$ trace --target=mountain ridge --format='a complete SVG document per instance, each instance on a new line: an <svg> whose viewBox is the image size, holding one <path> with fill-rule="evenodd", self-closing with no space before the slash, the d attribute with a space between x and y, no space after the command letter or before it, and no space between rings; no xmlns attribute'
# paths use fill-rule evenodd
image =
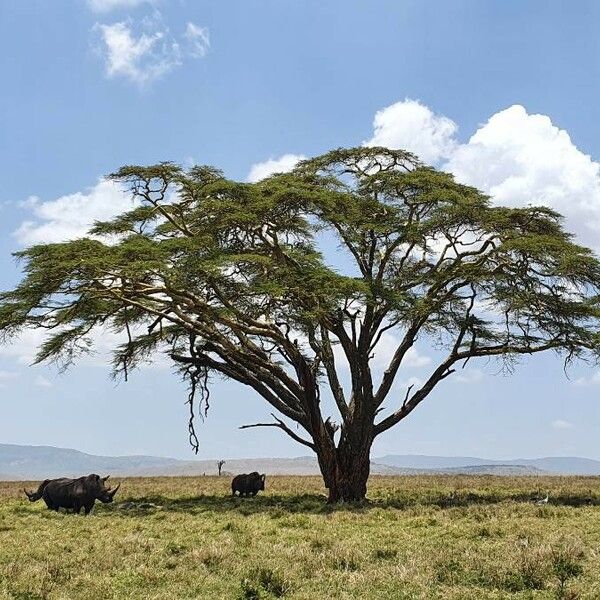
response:
<svg viewBox="0 0 600 600"><path fill-rule="evenodd" d="M533 467L549 474L568 475L600 475L600 461L588 458L568 456L562 457L543 457L531 459L520 458L514 459L484 459L476 457L465 457L457 456L451 457L420 455L387 455L376 458L378 463L396 467L431 470L448 469L480 466Z"/></svg>
<svg viewBox="0 0 600 600"><path fill-rule="evenodd" d="M105 456L90 454L77 450L44 445L36 446L9 444L0 444L0 480L36 480L63 476L72 477L94 472L116 476L159 476L212 475L217 474L217 459L187 460L147 455L129 455ZM502 460L473 457L450 457L419 455L387 455L373 458L371 465L371 474L390 475L446 474L527 475L562 474L567 475L600 475L600 461L578 457L544 457L536 459L520 459ZM226 459L224 472L231 473L254 471L264 472L271 475L306 475L319 474L316 458L310 455L290 458L277 458L273 457Z"/></svg>

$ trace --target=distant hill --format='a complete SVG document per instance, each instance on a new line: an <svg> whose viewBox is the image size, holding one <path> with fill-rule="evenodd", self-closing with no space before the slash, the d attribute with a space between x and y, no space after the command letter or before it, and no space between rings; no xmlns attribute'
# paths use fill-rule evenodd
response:
<svg viewBox="0 0 600 600"><path fill-rule="evenodd" d="M75 450L44 446L25 446L0 444L0 466L1 480L34 480L64 476L71 477L89 473L110 474L116 476L203 475L217 475L217 459L205 460L187 460L149 456L97 456ZM272 474L306 475L319 474L316 458L307 456L295 458L275 458L227 459L224 468L224 472L235 473L257 471ZM399 470L390 465L373 465L372 472L378 474L396 474Z"/></svg>
<svg viewBox="0 0 600 600"><path fill-rule="evenodd" d="M167 472L171 469L175 469L186 462L173 459L148 456L121 456L113 457L97 456L70 449L66 449L47 446L25 446L0 444L0 473L11 479L37 479L79 475L93 472L136 475L151 474L155 472Z"/></svg>
<svg viewBox="0 0 600 600"><path fill-rule="evenodd" d="M217 474L217 460L187 460L150 456L97 456L75 450L44 446L27 446L0 444L0 480L36 480L66 476L72 477L90 473L109 474L114 476L207 475ZM371 470L372 474L393 475L405 475L434 473L443 474L539 475L553 474L600 475L600 461L574 457L563 457L502 461L468 457L450 457L407 455L389 455L372 460ZM223 472L234 473L257 471L269 474L310 475L319 474L316 458L309 456L293 458L227 459Z"/></svg>
<svg viewBox="0 0 600 600"><path fill-rule="evenodd" d="M530 466L518 465L496 464L482 464L469 466L455 467L444 469L423 471L426 473L432 473L437 472L443 474L485 475L508 476L523 476L548 475L548 472L538 468Z"/></svg>
<svg viewBox="0 0 600 600"><path fill-rule="evenodd" d="M473 457L451 457L416 455L388 455L374 459L379 463L397 468L404 468L433 471L458 470L462 472L467 468L471 470L476 467L488 469L492 467L518 467L531 468L542 473L573 475L600 475L600 461L578 457L548 457L533 459L492 460Z"/></svg>

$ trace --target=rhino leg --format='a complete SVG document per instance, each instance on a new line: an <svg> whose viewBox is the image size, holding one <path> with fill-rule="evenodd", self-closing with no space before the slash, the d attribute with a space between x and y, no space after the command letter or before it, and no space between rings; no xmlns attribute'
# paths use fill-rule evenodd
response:
<svg viewBox="0 0 600 600"><path fill-rule="evenodd" d="M58 511L58 506L54 504L50 498L46 495L45 496L44 494L43 499L48 509Z"/></svg>
<svg viewBox="0 0 600 600"><path fill-rule="evenodd" d="M87 503L84 508L85 513L86 517L91 511L94 505L94 504L93 500L91 503Z"/></svg>

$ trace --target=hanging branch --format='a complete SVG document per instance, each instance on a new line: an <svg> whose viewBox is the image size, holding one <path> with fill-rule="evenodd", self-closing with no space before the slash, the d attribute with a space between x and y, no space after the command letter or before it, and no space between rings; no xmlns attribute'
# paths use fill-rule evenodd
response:
<svg viewBox="0 0 600 600"><path fill-rule="evenodd" d="M209 371L207 367L191 365L184 370L184 376L188 378L189 382L189 388L188 397L186 403L189 407L188 431L190 444L196 455L199 451L199 440L195 429L196 405L198 406L200 416L204 420L207 416L210 405ZM196 393L200 392L199 402L196 401ZM203 412L200 410L204 407Z"/></svg>

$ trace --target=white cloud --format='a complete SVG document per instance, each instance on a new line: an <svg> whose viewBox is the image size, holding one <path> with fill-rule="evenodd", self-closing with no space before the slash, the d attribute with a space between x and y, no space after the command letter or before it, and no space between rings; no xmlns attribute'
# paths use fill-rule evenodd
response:
<svg viewBox="0 0 600 600"><path fill-rule="evenodd" d="M373 123L374 130L373 137L363 144L369 146L380 146L404 149L415 154L426 163L434 163L451 155L456 145L454 137L458 127L450 118L434 114L429 108L418 101L408 99L397 103L378 111L375 115Z"/></svg>
<svg viewBox="0 0 600 600"><path fill-rule="evenodd" d="M32 197L25 203L25 207L31 210L33 218L23 222L14 234L18 241L24 245L58 242L75 239L84 236L96 220L107 220L134 207L130 194L126 194L115 182L101 178L95 186L83 192L78 192L62 196L54 200L42 202L36 197Z"/></svg>
<svg viewBox="0 0 600 600"><path fill-rule="evenodd" d="M549 116L538 114L529 114L523 106L514 105L491 116L488 121L479 127L466 143L461 143L456 139L457 125L447 117L434 114L431 109L414 100L404 100L378 111L374 121L374 133L367 145L379 144L412 151L422 159L454 174L458 181L477 187L491 196L494 203L511 206L544 205L554 209L566 217L566 228L576 234L579 242L600 249L600 164L577 148L566 131L553 124Z"/></svg>
<svg viewBox="0 0 600 600"><path fill-rule="evenodd" d="M191 22L188 22L184 36L188 41L190 49L190 54L195 57L200 58L204 57L210 48L210 40L208 28L199 26Z"/></svg>
<svg viewBox="0 0 600 600"><path fill-rule="evenodd" d="M557 210L567 218L569 228L575 231L584 243L598 247L600 243L600 165L578 149L572 142L568 133L554 125L548 116L528 113L522 106L515 105L494 115L469 139L468 143L458 146L443 168L455 174L459 181L473 185L488 192L496 203L510 206L545 205Z"/></svg>
<svg viewBox="0 0 600 600"><path fill-rule="evenodd" d="M400 344L400 340L390 332L387 332L382 335L380 340L372 354L370 364L376 379L381 377L384 370L388 367L393 355ZM408 350L400 367L401 370L414 369L419 369L428 366L432 361L431 357L421 354L415 346ZM344 352L340 344L338 343L333 345L333 350L336 366L340 371L349 372L350 368ZM406 386L411 384L405 382L400 384Z"/></svg>
<svg viewBox="0 0 600 600"><path fill-rule="evenodd" d="M27 328L11 339L9 343L4 344L0 344L0 356L15 360L18 364L29 366L33 364L36 355L40 347L48 337L48 331L43 329L37 329ZM110 336L110 332L100 332L93 338L97 343L107 345ZM89 362L97 359L97 357L90 355L85 359ZM107 364L106 361L102 364Z"/></svg>
<svg viewBox="0 0 600 600"><path fill-rule="evenodd" d="M420 368L429 365L431 362L431 357L420 354L418 350L414 346L407 351L401 366L404 368Z"/></svg>
<svg viewBox="0 0 600 600"><path fill-rule="evenodd" d="M270 176L276 173L285 173L291 171L299 161L304 160L306 157L302 155L290 154L284 154L281 157L254 164L251 168L247 177L247 181L254 183Z"/></svg>
<svg viewBox="0 0 600 600"><path fill-rule="evenodd" d="M82 354L76 362L80 365L90 367L101 367L106 368L112 365L112 351L119 346L127 341L127 335L123 332L117 333L106 327L97 327L86 336L90 342L90 352ZM0 344L0 357L13 359L17 364L31 366L39 349L50 333L46 330L26 328L6 344ZM140 365L141 368L150 367L163 369L171 366L173 362L164 354L158 354L147 363ZM53 384L46 378L40 375L34 381L35 385L42 387L48 387ZM9 378L9 372L0 371L0 384ZM135 336L139 331L143 331L143 327L133 328L132 332ZM2 373L8 374L3 377Z"/></svg>
<svg viewBox="0 0 600 600"><path fill-rule="evenodd" d="M38 347L42 344L45 338L45 332L41 330L26 329L18 336L11 339L9 343L4 344L0 344L0 356L15 359L19 364L28 365L33 363Z"/></svg>
<svg viewBox="0 0 600 600"><path fill-rule="evenodd" d="M551 427L555 429L562 430L572 429L575 427L573 423L565 420L560 419L556 419L558 420L554 420L551 424Z"/></svg>
<svg viewBox="0 0 600 600"><path fill-rule="evenodd" d="M183 64L186 58L203 58L210 47L210 37L208 28L189 22L181 36L176 37L172 35L160 12L156 10L152 14L135 23L131 19L111 24L97 24L93 27L99 36L96 46L97 53L104 59L106 76L110 78L123 77L143 88Z"/></svg>
<svg viewBox="0 0 600 600"><path fill-rule="evenodd" d="M129 193L125 192L116 182L101 178L95 186L85 191L66 195L53 200L43 202L37 197L29 198L22 206L32 212L32 218L23 222L13 234L23 246L40 243L53 243L66 241L84 237L96 220L108 220L136 206ZM12 359L20 364L31 365L39 348L46 338L47 330L26 329L8 343L0 345L0 356ZM106 328L93 330L89 336L92 343L92 352L81 357L81 365L108 367L111 359L109 351L126 340L125 334L117 334ZM167 358L159 357L152 364L162 368L170 364ZM46 386L39 378L35 385Z"/></svg>
<svg viewBox="0 0 600 600"><path fill-rule="evenodd" d="M468 384L472 384L477 383L483 380L485 375L484 372L479 369L475 368L470 369L458 371L450 376L449 379L455 382L459 383Z"/></svg>
<svg viewBox="0 0 600 600"><path fill-rule="evenodd" d="M87 3L90 9L95 12L107 12L119 9L131 9L146 3L149 4L153 4L155 0L87 0Z"/></svg>
<svg viewBox="0 0 600 600"><path fill-rule="evenodd" d="M401 342L392 333L386 332L381 337L380 341L375 349L371 363L374 369L381 370L387 368L392 357ZM413 346L407 351L401 364L401 368L420 368L428 365L432 362L430 357L420 354L417 348Z"/></svg>
<svg viewBox="0 0 600 600"><path fill-rule="evenodd" d="M124 77L137 84L143 86L159 78L181 64L181 51L179 45L170 35L167 29L159 29L148 33L144 32L137 36L133 32L129 23L118 22L111 25L99 24L95 27L100 31L102 43L102 53L104 57L107 78Z"/></svg>

